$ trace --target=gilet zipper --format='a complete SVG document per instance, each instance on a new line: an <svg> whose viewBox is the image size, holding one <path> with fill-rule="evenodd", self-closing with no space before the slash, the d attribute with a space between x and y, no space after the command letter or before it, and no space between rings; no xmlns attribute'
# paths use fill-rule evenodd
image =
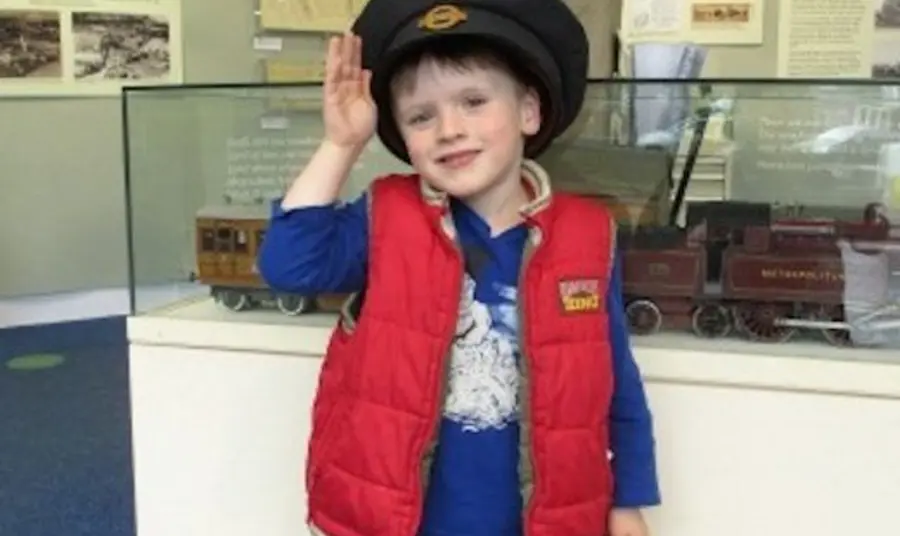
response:
<svg viewBox="0 0 900 536"><path fill-rule="evenodd" d="M523 369L523 376L527 378L527 392L521 387L520 396L521 403L520 422L527 422L529 427L529 444L527 450L531 468L532 490L525 505L523 505L523 526L524 536L530 536L529 521L533 508L533 498L537 488L537 472L534 456L534 427L531 418L531 406L533 379L531 374L530 359L528 351L528 337L526 308L527 286L527 272L533 253L542 241L542 233L540 227L530 227L525 249L519 273L517 308L520 356Z"/></svg>

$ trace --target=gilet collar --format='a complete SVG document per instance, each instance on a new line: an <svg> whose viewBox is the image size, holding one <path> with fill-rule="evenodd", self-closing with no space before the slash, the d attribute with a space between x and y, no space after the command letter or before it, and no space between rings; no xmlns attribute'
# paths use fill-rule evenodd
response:
<svg viewBox="0 0 900 536"><path fill-rule="evenodd" d="M520 209L522 216L528 218L535 216L548 205L551 197L551 187L548 173L536 162L526 158L522 164L522 177L535 197ZM433 188L424 180L419 180L422 196L429 205L443 207L447 207L448 197L446 193Z"/></svg>

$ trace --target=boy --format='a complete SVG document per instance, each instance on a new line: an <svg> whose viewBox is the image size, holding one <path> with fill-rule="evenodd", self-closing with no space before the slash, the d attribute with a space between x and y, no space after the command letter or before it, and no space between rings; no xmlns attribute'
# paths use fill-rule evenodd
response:
<svg viewBox="0 0 900 536"><path fill-rule="evenodd" d="M341 536L647 536L640 508L659 503L651 422L638 370L630 354L615 260L615 229L607 209L570 196L552 194L547 175L532 159L573 122L584 98L588 43L580 24L560 0L476 0L436 6L426 0L370 0L350 34L330 41L323 92L325 140L275 209L259 261L260 273L274 289L301 293L354 292L329 343L314 407L306 476L312 533ZM378 178L365 195L348 206L334 203L353 163L377 130L382 143L416 173Z"/></svg>

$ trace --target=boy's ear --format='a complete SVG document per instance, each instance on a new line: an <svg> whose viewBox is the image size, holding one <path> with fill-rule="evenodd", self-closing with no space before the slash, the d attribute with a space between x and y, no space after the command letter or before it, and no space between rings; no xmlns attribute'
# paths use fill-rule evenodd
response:
<svg viewBox="0 0 900 536"><path fill-rule="evenodd" d="M537 134L540 129L541 123L541 114L540 99L538 93L529 87L523 94L520 105L521 125L523 135L530 136Z"/></svg>

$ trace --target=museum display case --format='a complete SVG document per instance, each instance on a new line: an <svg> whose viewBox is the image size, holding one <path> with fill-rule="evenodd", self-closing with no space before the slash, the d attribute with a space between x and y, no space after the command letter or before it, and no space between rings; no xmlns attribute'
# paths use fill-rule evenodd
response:
<svg viewBox="0 0 900 536"><path fill-rule="evenodd" d="M870 81L700 80L591 80L583 112L574 126L540 158L556 189L602 200L616 216L627 315L635 346L863 360L900 360L900 335L900 86ZM123 100L125 133L131 303L133 315L160 314L227 321L331 327L341 296L296 296L272 293L255 273L255 251L263 237L271 205L298 173L322 137L320 86L296 85L181 86L126 88ZM379 174L409 170L374 139L355 168L341 196L352 200Z"/></svg>

